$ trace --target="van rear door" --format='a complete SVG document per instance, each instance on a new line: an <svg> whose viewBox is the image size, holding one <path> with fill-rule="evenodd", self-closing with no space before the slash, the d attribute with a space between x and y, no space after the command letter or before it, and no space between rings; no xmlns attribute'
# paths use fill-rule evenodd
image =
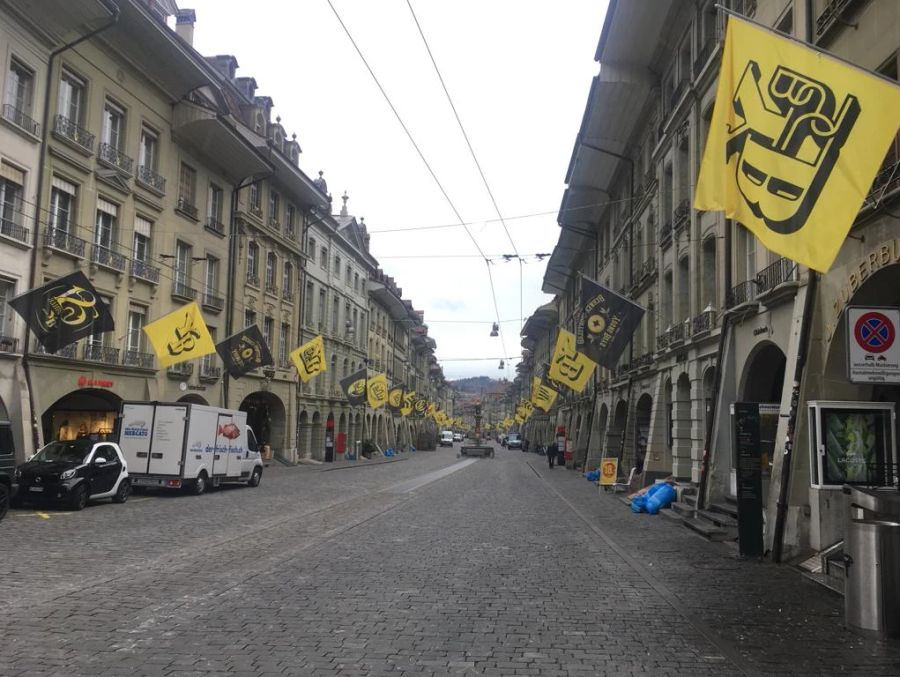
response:
<svg viewBox="0 0 900 677"><path fill-rule="evenodd" d="M187 423L188 405L170 404L158 404L156 408L153 424L151 442L149 450L150 458L147 473L154 475L164 475L179 476L181 473L185 443L185 432Z"/></svg>

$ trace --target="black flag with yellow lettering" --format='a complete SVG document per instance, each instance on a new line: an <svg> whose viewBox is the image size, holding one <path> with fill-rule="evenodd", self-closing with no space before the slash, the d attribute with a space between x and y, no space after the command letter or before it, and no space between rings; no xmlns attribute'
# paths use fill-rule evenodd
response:
<svg viewBox="0 0 900 677"><path fill-rule="evenodd" d="M581 308L582 320L579 324L576 340L577 349L599 364L610 369L614 368L637 327L645 311L641 306L586 277L582 277Z"/></svg>
<svg viewBox="0 0 900 677"><path fill-rule="evenodd" d="M274 364L270 350L258 326L252 325L216 344L216 351L222 359L226 370L233 378L237 378L255 369L265 366Z"/></svg>
<svg viewBox="0 0 900 677"><path fill-rule="evenodd" d="M48 351L52 353L84 337L110 331L115 328L114 321L108 307L100 298L96 290L82 272L76 271L9 300L9 304L24 320L41 345Z"/></svg>
<svg viewBox="0 0 900 677"><path fill-rule="evenodd" d="M340 384L350 404L355 405L365 404L367 399L367 369L363 368L341 380Z"/></svg>

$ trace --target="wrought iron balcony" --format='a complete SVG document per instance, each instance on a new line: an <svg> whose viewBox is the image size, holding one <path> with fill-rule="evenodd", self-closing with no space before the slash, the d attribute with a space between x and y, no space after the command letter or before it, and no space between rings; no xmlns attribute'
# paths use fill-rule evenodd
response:
<svg viewBox="0 0 900 677"><path fill-rule="evenodd" d="M768 266L758 273L756 279L757 295L761 295L765 294L786 282L796 280L797 265L789 259L782 257L772 264Z"/></svg>
<svg viewBox="0 0 900 677"><path fill-rule="evenodd" d="M73 343L63 347L54 352L47 351L45 347L39 342L35 341L35 347L34 352L41 355L46 355L70 359L77 359L77 353L78 343Z"/></svg>
<svg viewBox="0 0 900 677"><path fill-rule="evenodd" d="M127 267L127 258L107 247L96 244L92 246L91 255L91 262L123 273Z"/></svg>
<svg viewBox="0 0 900 677"><path fill-rule="evenodd" d="M217 219L212 217L209 217L205 225L206 229L220 235L225 235L225 227L223 223Z"/></svg>
<svg viewBox="0 0 900 677"><path fill-rule="evenodd" d="M265 291L270 294L277 296L279 292L278 286L271 282L267 281L265 284Z"/></svg>
<svg viewBox="0 0 900 677"><path fill-rule="evenodd" d="M260 281L258 274L248 271L246 278L247 283L256 287L259 287Z"/></svg>
<svg viewBox="0 0 900 677"><path fill-rule="evenodd" d="M900 159L893 153L888 157L876 176L872 186L867 197L867 202L879 202L888 194L900 188ZM894 144L898 143L895 139Z"/></svg>
<svg viewBox="0 0 900 677"><path fill-rule="evenodd" d="M653 364L654 360L654 352L649 352L643 354L636 358L634 362L633 367L639 369L644 369L649 367Z"/></svg>
<svg viewBox="0 0 900 677"><path fill-rule="evenodd" d="M653 276L657 271L657 260L655 256L649 257L642 263L638 272L638 279L641 280Z"/></svg>
<svg viewBox="0 0 900 677"><path fill-rule="evenodd" d="M133 277L155 284L159 284L160 269L150 265L143 261L137 260L132 260L130 266L130 273Z"/></svg>
<svg viewBox="0 0 900 677"><path fill-rule="evenodd" d="M831 27L841 19L841 15L853 5L858 4L860 0L832 0L826 3L816 20L816 38L819 38L829 31Z"/></svg>
<svg viewBox="0 0 900 677"><path fill-rule="evenodd" d="M0 234L24 243L28 243L30 230L16 223L13 219L0 218Z"/></svg>
<svg viewBox="0 0 900 677"><path fill-rule="evenodd" d="M294 298L294 292L288 288L284 288L282 291L282 299L286 301L293 302Z"/></svg>
<svg viewBox="0 0 900 677"><path fill-rule="evenodd" d="M730 290L727 295L726 302L728 308L733 308L742 304L747 303L755 299L757 290L757 282L755 279L745 281L737 285Z"/></svg>
<svg viewBox="0 0 900 677"><path fill-rule="evenodd" d="M0 335L0 352L5 353L18 353L19 338Z"/></svg>
<svg viewBox="0 0 900 677"><path fill-rule="evenodd" d="M195 300L197 293L196 289L189 287L186 283L175 280L173 284L171 296L176 299L191 301Z"/></svg>
<svg viewBox="0 0 900 677"><path fill-rule="evenodd" d="M716 324L716 311L712 309L708 310L705 310L698 315L692 318L692 336L699 336L712 331Z"/></svg>
<svg viewBox="0 0 900 677"><path fill-rule="evenodd" d="M674 109L675 105L679 102L690 86L690 82L688 78L683 78L678 83L673 92L669 102L670 103L669 110L670 114Z"/></svg>
<svg viewBox="0 0 900 677"><path fill-rule="evenodd" d="M221 378L222 372L222 368L211 364L201 363L199 377L200 381L207 382L216 382Z"/></svg>
<svg viewBox="0 0 900 677"><path fill-rule="evenodd" d="M95 135L81 127L63 115L56 115L54 123L54 134L61 138L72 142L85 151L89 153L93 152L93 144L95 139Z"/></svg>
<svg viewBox="0 0 900 677"><path fill-rule="evenodd" d="M119 349L92 343L85 343L83 351L83 359L87 361L98 362L114 365L119 363Z"/></svg>
<svg viewBox="0 0 900 677"><path fill-rule="evenodd" d="M39 136L40 125L25 112L10 104L4 104L2 110L3 114L3 118L24 130L34 136Z"/></svg>
<svg viewBox="0 0 900 677"><path fill-rule="evenodd" d="M690 198L685 198L679 202L675 209L673 214L674 226L674 230L678 231L686 224L689 219L690 213Z"/></svg>
<svg viewBox="0 0 900 677"><path fill-rule="evenodd" d="M149 167L143 165L138 168L137 181L145 186L158 193L164 194L166 187L166 179L154 171Z"/></svg>
<svg viewBox="0 0 900 677"><path fill-rule="evenodd" d="M196 221L198 218L198 209L186 196L179 196L176 205L176 210Z"/></svg>
<svg viewBox="0 0 900 677"><path fill-rule="evenodd" d="M665 247L671 244L672 240L672 226L671 221L663 224L660 228L659 235L659 243L660 247Z"/></svg>
<svg viewBox="0 0 900 677"><path fill-rule="evenodd" d="M136 367L148 369L153 369L154 365L154 355L150 353L146 353L135 350L126 350L123 356L122 364L125 366Z"/></svg>
<svg viewBox="0 0 900 677"><path fill-rule="evenodd" d="M104 142L99 145L98 159L103 163L121 171L126 174L131 175L133 170L133 159L120 151L120 150L109 144Z"/></svg>
<svg viewBox="0 0 900 677"><path fill-rule="evenodd" d="M256 217L261 220L263 217L263 213L261 207L256 205L250 205L248 210L250 214Z"/></svg>
<svg viewBox="0 0 900 677"><path fill-rule="evenodd" d="M44 233L43 238L43 245L72 255L80 258L84 256L86 243L85 241L66 232L52 228L48 228Z"/></svg>
<svg viewBox="0 0 900 677"><path fill-rule="evenodd" d="M213 311L218 312L224 308L224 298L217 295L212 291L208 291L203 293L201 302L202 306Z"/></svg>
<svg viewBox="0 0 900 677"><path fill-rule="evenodd" d="M643 179L643 183L645 191L649 190L656 180L656 174L655 169L649 169L645 174Z"/></svg>
<svg viewBox="0 0 900 677"><path fill-rule="evenodd" d="M701 72L708 62L712 54L715 50L718 44L717 40L709 37L701 48L693 65L694 77L698 76Z"/></svg>
<svg viewBox="0 0 900 677"><path fill-rule="evenodd" d="M272 229L276 231L281 231L281 225L277 218L269 218L268 222L268 226Z"/></svg>
<svg viewBox="0 0 900 677"><path fill-rule="evenodd" d="M194 365L190 362L181 362L176 364L169 366L167 370L167 375L174 378L186 378L192 376Z"/></svg>

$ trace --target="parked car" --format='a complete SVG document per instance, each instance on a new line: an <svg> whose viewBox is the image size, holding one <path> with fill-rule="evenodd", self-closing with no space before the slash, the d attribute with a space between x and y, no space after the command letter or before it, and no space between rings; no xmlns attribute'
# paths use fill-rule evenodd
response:
<svg viewBox="0 0 900 677"><path fill-rule="evenodd" d="M67 441L54 441L44 446L27 462L16 469L14 477L19 489L12 505L20 505L26 502L62 502L74 510L82 510L90 500L108 498L117 503L125 503L131 492L131 485L125 460L117 444L85 438Z"/></svg>
<svg viewBox="0 0 900 677"><path fill-rule="evenodd" d="M454 442L454 435L452 431L442 431L440 436L439 445L442 447L449 446L447 447L452 447Z"/></svg>
<svg viewBox="0 0 900 677"><path fill-rule="evenodd" d="M505 446L509 449L522 449L522 439L518 433L509 433L507 437Z"/></svg>
<svg viewBox="0 0 900 677"><path fill-rule="evenodd" d="M453 441L456 442L461 442L465 439L464 438L462 433L454 433L453 436Z"/></svg>
<svg viewBox="0 0 900 677"><path fill-rule="evenodd" d="M0 424L0 521L4 518L7 513L13 494L14 487L13 478L15 468L14 453L14 448L11 429L9 425Z"/></svg>

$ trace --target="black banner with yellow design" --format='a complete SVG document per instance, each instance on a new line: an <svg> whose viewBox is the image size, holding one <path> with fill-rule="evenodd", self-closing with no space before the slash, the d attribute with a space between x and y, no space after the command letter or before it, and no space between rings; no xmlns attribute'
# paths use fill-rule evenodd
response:
<svg viewBox="0 0 900 677"><path fill-rule="evenodd" d="M226 370L233 378L237 378L255 369L265 366L274 364L271 353L260 330L257 325L252 325L216 344L216 351L222 359Z"/></svg>
<svg viewBox="0 0 900 677"><path fill-rule="evenodd" d="M367 393L367 370L364 368L340 380L340 384L348 400L351 405L360 405L366 403Z"/></svg>
<svg viewBox="0 0 900 677"><path fill-rule="evenodd" d="M389 391L387 406L388 410L395 414L401 413L404 403L404 398L405 384L401 383L392 386Z"/></svg>
<svg viewBox="0 0 900 677"><path fill-rule="evenodd" d="M609 369L615 368L622 353L627 346L645 311L641 306L586 277L582 277L581 302L580 308L582 319L579 324L576 345L577 349L595 362Z"/></svg>

